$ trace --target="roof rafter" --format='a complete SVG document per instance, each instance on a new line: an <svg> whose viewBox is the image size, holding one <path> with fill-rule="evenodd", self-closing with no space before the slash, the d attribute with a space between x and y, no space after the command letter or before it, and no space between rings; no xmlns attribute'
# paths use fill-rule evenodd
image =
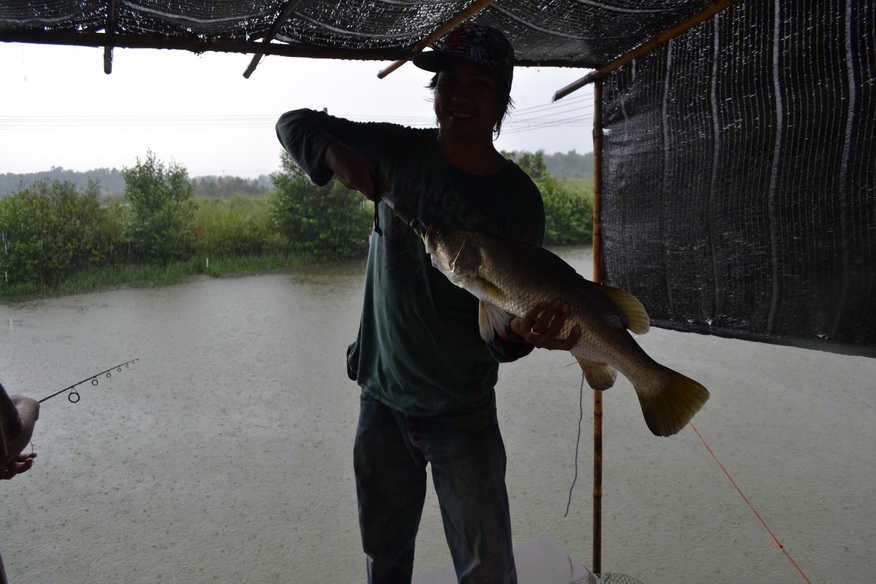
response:
<svg viewBox="0 0 876 584"><path fill-rule="evenodd" d="M293 57L373 61L410 60L414 54L410 49L373 50L329 48L249 41L206 39L184 37L150 36L83 31L50 33L23 31L0 31L0 42L14 42L71 46L165 49L187 50L195 53L216 52L270 55ZM562 60L539 60L517 59L516 66L528 66L579 68L593 68L598 65L588 62L570 62Z"/></svg>
<svg viewBox="0 0 876 584"><path fill-rule="evenodd" d="M106 31L111 33L115 32L118 19L119 4L120 0L109 0L107 8L107 20ZM104 72L108 75L112 73L112 68L113 48L107 45L104 49Z"/></svg>
<svg viewBox="0 0 876 584"><path fill-rule="evenodd" d="M378 73L378 78L382 79L401 66L415 55L421 52L432 43L442 37L459 24L482 10L495 0L475 0L474 2L439 27L416 45L409 58L396 60L396 61Z"/></svg>
<svg viewBox="0 0 876 584"><path fill-rule="evenodd" d="M650 52L663 44L687 31L725 9L744 0L720 0L714 4L680 22L667 30L653 37L648 41L642 44L606 65L555 92L552 101L557 101L628 63Z"/></svg>
<svg viewBox="0 0 876 584"><path fill-rule="evenodd" d="M265 44L270 44L274 37L283 25L290 17L299 4L301 0L289 0L277 18L271 26L268 33L262 41ZM264 54L258 53L253 56L249 65L242 75L248 79L255 70Z"/></svg>

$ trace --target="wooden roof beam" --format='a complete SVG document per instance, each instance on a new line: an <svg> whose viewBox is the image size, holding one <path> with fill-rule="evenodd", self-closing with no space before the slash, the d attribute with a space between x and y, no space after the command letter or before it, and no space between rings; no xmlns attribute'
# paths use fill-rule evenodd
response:
<svg viewBox="0 0 876 584"><path fill-rule="evenodd" d="M262 41L265 44L270 44L274 37L286 21L291 17L292 13L299 4L301 0L289 0L284 7L280 14L270 28L268 33ZM242 75L248 79L255 70L264 54L262 53L256 53L253 57L249 65Z"/></svg>
<svg viewBox="0 0 876 584"><path fill-rule="evenodd" d="M419 43L415 47L408 58L398 60L393 63L378 73L378 78L382 79L401 66L415 55L421 52L431 44L442 37L459 24L491 4L495 0L476 0L459 13L439 27Z"/></svg>
<svg viewBox="0 0 876 584"><path fill-rule="evenodd" d="M743 0L721 0L701 11L691 16L608 64L557 91L554 95L552 101L556 101L576 91L628 63L646 54L704 21L712 17L719 12Z"/></svg>
<svg viewBox="0 0 876 584"><path fill-rule="evenodd" d="M120 0L110 0L107 6L107 18L106 33L114 33L117 25L118 19L119 4ZM108 75L112 73L113 46L104 46L104 72Z"/></svg>
<svg viewBox="0 0 876 584"><path fill-rule="evenodd" d="M11 31L0 31L0 42L28 43L48 45L127 48L131 49L184 50L199 54L211 52L272 55L289 57L367 61L411 60L413 53L408 49L385 49L365 50L310 47L280 43L266 43L250 41L209 39L185 37L153 36L85 31L61 31L55 32ZM555 67L593 69L599 65L591 62L544 59L535 60L518 59L514 66L523 67Z"/></svg>

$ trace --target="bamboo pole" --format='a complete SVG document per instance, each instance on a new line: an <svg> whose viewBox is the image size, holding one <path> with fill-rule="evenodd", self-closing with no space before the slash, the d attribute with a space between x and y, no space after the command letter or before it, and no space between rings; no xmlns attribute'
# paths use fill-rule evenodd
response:
<svg viewBox="0 0 876 584"><path fill-rule="evenodd" d="M427 47L450 31L460 23L481 10L495 0L476 0L465 9L446 22L415 46L411 56L421 52ZM381 70L378 74L378 78L382 79L400 67L411 58L398 60Z"/></svg>
<svg viewBox="0 0 876 584"><path fill-rule="evenodd" d="M593 133L594 162L593 223L593 281L601 284L602 278L601 196L602 174L602 80L598 79L594 87L594 110ZM592 571L596 575L601 574L602 524L603 454L603 414L602 391L594 390L594 422L593 529Z"/></svg>
<svg viewBox="0 0 876 584"><path fill-rule="evenodd" d="M602 540L601 536L602 526L602 441L603 437L602 428L603 423L602 392L598 390L593 390L594 402L594 475L593 498L593 521L592 572L598 576L601 572L601 558Z"/></svg>
<svg viewBox="0 0 876 584"><path fill-rule="evenodd" d="M639 57L653 50L659 46L680 35L723 10L743 0L720 0L714 4L684 20L629 52L601 68L562 88L554 94L552 101L557 101Z"/></svg>
<svg viewBox="0 0 876 584"><path fill-rule="evenodd" d="M601 217L602 164L602 142L603 138L602 123L602 96L603 88L601 78L594 86L594 107L593 130L594 164L593 197L593 244L592 248L593 256L593 282L602 283L602 250Z"/></svg>

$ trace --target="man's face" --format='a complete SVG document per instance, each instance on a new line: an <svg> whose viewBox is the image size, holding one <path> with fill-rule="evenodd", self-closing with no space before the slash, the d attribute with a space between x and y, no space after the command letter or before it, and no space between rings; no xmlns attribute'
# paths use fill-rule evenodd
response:
<svg viewBox="0 0 876 584"><path fill-rule="evenodd" d="M455 138L492 139L493 128L503 112L500 96L501 79L498 73L486 67L462 60L452 59L439 71L435 92L435 111L441 131Z"/></svg>

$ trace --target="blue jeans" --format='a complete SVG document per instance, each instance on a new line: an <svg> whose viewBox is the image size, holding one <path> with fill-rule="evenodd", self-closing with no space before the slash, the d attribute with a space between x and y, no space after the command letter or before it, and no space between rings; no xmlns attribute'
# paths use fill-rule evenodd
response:
<svg viewBox="0 0 876 584"><path fill-rule="evenodd" d="M361 536L366 557L369 584L411 583L415 541L426 494L426 463L432 464L433 482L441 510L446 538L460 584L516 584L508 499L505 484L506 455L498 425L494 392L475 403L447 413L426 417L405 414L388 407L363 392L354 451L354 458Z"/></svg>

